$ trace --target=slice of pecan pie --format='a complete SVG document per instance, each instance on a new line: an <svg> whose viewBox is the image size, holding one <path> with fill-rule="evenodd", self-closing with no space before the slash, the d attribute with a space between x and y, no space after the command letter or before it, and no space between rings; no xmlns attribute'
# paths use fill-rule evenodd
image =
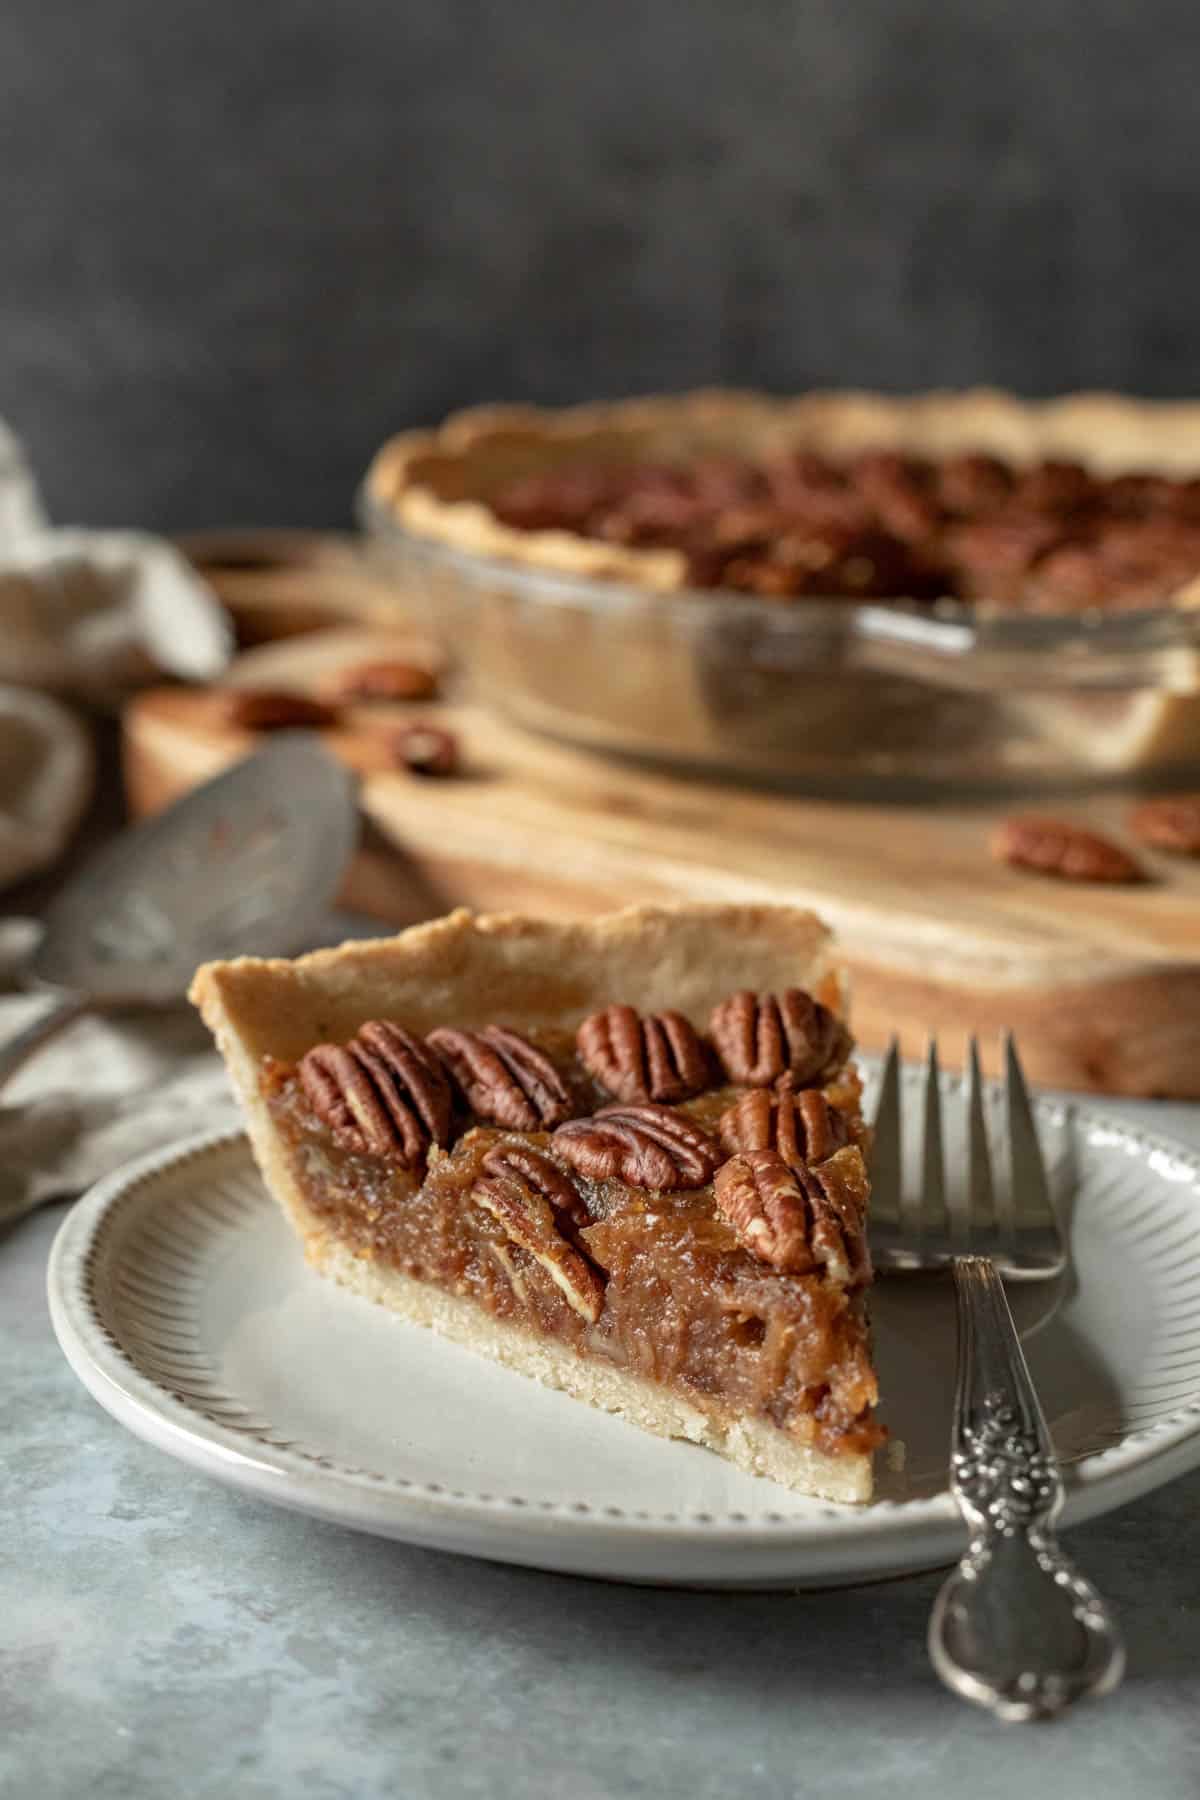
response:
<svg viewBox="0 0 1200 1800"><path fill-rule="evenodd" d="M872 1452L880 1440L865 1299L870 1276L859 1081L849 1060L842 977L827 932L811 914L787 908L688 905L636 908L581 924L457 913L394 938L346 945L289 962L245 959L202 967L191 991L226 1058L263 1175L319 1270L393 1310L651 1431L704 1443L743 1467L807 1492L844 1501L870 1497Z"/></svg>

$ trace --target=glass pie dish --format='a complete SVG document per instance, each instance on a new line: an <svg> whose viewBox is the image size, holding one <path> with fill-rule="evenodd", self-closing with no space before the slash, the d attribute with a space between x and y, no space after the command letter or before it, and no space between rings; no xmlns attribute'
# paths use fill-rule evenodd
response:
<svg viewBox="0 0 1200 1800"><path fill-rule="evenodd" d="M1200 769L1200 611L1167 607L1095 614L1019 615L954 601L920 605L807 598L784 605L746 595L698 589L669 592L520 565L425 538L405 527L388 507L364 491L359 506L373 560L392 574L406 609L445 643L483 701L522 725L595 750L713 772L826 788L835 785L1031 786L1140 777L1183 779Z"/></svg>
<svg viewBox="0 0 1200 1800"><path fill-rule="evenodd" d="M1200 764L1200 406L1087 393L1034 403L989 389L896 397L845 390L781 397L712 389L555 409L486 406L451 415L439 428L401 433L377 452L362 491L361 512L376 559L391 571L406 604L449 645L483 700L524 725L609 753L825 789L837 784L1023 787L1137 777L1182 779Z"/></svg>

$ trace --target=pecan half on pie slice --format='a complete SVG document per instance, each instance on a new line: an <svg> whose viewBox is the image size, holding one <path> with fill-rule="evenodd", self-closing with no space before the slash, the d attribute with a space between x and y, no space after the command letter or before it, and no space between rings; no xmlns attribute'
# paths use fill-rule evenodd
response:
<svg viewBox="0 0 1200 1800"><path fill-rule="evenodd" d="M223 1051L244 1108L258 1164L318 1270L388 1307L654 1432L701 1442L743 1467L812 1494L850 1501L870 1497L872 1452L880 1440L866 1310L870 1271L862 1123L838 965L820 922L792 908L686 906L637 908L579 925L459 913L388 940L352 944L287 962L242 959L201 968L192 992Z"/></svg>

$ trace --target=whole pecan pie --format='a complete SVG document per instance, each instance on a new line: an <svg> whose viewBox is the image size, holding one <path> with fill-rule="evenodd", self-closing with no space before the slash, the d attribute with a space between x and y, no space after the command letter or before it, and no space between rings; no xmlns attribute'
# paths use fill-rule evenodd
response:
<svg viewBox="0 0 1200 1800"><path fill-rule="evenodd" d="M1096 393L1031 404L991 390L895 398L865 393L813 393L789 400L722 390L550 410L492 406L454 415L437 431L404 433L381 449L368 476L369 495L418 537L489 556L657 589L733 589L769 599L960 601L1046 615L1200 604L1200 409Z"/></svg>
<svg viewBox="0 0 1200 1800"><path fill-rule="evenodd" d="M637 908L580 924L459 912L391 939L349 944L290 962L247 959L203 966L191 990L224 1055L245 1113L258 1165L318 1269L379 1303L648 1430L705 1444L741 1466L809 1493L846 1501L870 1497L872 1452L880 1441L866 1307L870 1268L860 1092L844 1017L842 976L827 932L811 914L789 908L686 905Z"/></svg>

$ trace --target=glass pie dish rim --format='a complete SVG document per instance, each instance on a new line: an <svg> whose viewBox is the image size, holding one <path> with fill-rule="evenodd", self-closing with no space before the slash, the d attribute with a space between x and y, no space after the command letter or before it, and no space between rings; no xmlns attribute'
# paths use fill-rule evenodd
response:
<svg viewBox="0 0 1200 1800"><path fill-rule="evenodd" d="M603 614L646 613L687 630L736 623L781 642L831 629L848 642L927 655L944 663L996 653L1006 660L1025 655L1037 660L1054 650L1071 659L1054 670L1052 686L1091 685L1085 674L1097 675L1095 659L1148 656L1169 651L1200 651L1200 605L1091 609L1058 613L1016 611L994 603L945 598L933 602L875 598L859 601L838 597L794 596L773 600L735 590L686 587L659 589L616 578L579 574L467 549L409 529L363 484L355 510L367 538L454 574L475 586L502 585L528 599ZM1136 679L1139 686L1156 686L1151 670L1134 666L1109 673L1107 680Z"/></svg>

